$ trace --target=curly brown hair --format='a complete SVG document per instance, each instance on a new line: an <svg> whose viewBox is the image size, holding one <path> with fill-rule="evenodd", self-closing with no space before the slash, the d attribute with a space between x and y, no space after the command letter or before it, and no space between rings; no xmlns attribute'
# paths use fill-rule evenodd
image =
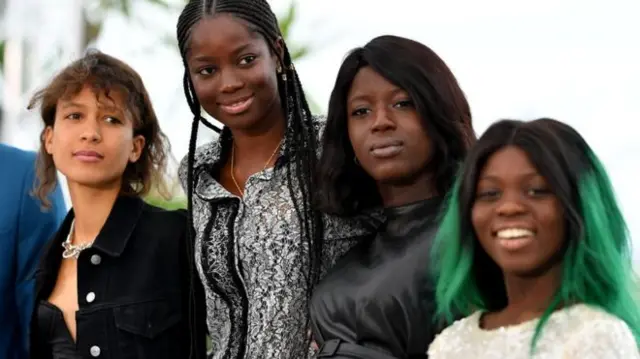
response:
<svg viewBox="0 0 640 359"><path fill-rule="evenodd" d="M152 186L162 195L168 194L164 176L170 146L167 138L160 128L154 109L142 80L136 71L120 60L96 50L91 50L58 73L48 85L33 96L27 109L32 109L39 105L40 114L44 124L44 128L40 136L40 147L36 166L37 182L33 191L47 209L50 205L47 196L55 187L57 182L55 165L52 156L45 151L45 128L55 126L56 108L59 100L72 98L89 85L96 95L105 95L108 99L110 91L116 91L127 101L125 110L132 118L134 135L142 135L146 141L138 162L127 164L123 176L121 194L139 196L149 193Z"/></svg>

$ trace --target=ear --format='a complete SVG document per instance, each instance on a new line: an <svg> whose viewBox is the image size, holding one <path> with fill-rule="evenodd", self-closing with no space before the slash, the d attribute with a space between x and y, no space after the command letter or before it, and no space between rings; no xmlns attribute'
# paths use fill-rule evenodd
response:
<svg viewBox="0 0 640 359"><path fill-rule="evenodd" d="M274 47L276 52L275 54L277 58L276 59L277 63L284 69L284 63L283 65L282 60L284 57L285 44L282 37L278 37L275 42Z"/></svg>
<svg viewBox="0 0 640 359"><path fill-rule="evenodd" d="M42 136L44 140L44 144L45 150L49 155L52 155L53 149L53 127L51 126L46 126L45 128Z"/></svg>
<svg viewBox="0 0 640 359"><path fill-rule="evenodd" d="M129 162L134 163L138 161L141 155L146 143L146 141L143 135L138 135L133 138L133 146L132 151L129 157Z"/></svg>

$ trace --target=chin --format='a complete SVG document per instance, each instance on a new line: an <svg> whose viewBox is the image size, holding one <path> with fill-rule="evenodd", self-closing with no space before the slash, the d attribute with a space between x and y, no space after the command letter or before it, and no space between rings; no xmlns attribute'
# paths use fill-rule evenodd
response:
<svg viewBox="0 0 640 359"><path fill-rule="evenodd" d="M401 181L407 177L406 170L400 164L395 161L391 160L379 160L375 160L370 162L367 167L363 166L362 167L376 182L383 183L387 183L392 184Z"/></svg>
<svg viewBox="0 0 640 359"><path fill-rule="evenodd" d="M369 172L371 176L376 182L389 185L399 185L410 184L414 180L409 171L398 165L389 163L389 164L380 165L373 171Z"/></svg>
<svg viewBox="0 0 640 359"><path fill-rule="evenodd" d="M231 129L236 130L241 130L246 131L260 127L261 123L260 118L254 115L250 110L245 113L232 116L228 116L220 121L223 125Z"/></svg>
<svg viewBox="0 0 640 359"><path fill-rule="evenodd" d="M112 188L115 186L119 187L119 180L121 177L121 175L115 176L110 176L97 173L83 173L81 174L77 173L72 175L66 176L67 181L69 185L73 185L90 188L99 189L103 189Z"/></svg>
<svg viewBox="0 0 640 359"><path fill-rule="evenodd" d="M518 262L515 261L511 263L504 263L499 265L505 275L508 275L518 277L536 277L541 275L546 271L542 265L523 263L522 261Z"/></svg>

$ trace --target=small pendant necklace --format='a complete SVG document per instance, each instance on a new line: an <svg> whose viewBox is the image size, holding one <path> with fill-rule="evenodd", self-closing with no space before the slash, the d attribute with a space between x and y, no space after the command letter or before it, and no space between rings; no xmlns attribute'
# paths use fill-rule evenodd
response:
<svg viewBox="0 0 640 359"><path fill-rule="evenodd" d="M67 239L61 244L64 249L62 256L64 260L69 258L78 259L80 253L86 249L91 247L94 241L77 245L71 244L71 237L74 231L75 225L75 219L71 225L70 230L67 236Z"/></svg>
<svg viewBox="0 0 640 359"><path fill-rule="evenodd" d="M232 181L233 181L236 188L240 194L240 197L244 197L244 192L239 185L236 179L234 174L235 170L235 160L234 162L235 156L235 142L232 143L231 162L231 175ZM262 171L266 170L273 157L274 157L281 145L284 139L282 139L276 147L271 155L266 162Z"/></svg>

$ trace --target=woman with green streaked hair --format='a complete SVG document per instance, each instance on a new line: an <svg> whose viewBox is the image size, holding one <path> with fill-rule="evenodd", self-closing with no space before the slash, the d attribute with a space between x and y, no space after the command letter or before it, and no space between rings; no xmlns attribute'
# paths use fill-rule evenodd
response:
<svg viewBox="0 0 640 359"><path fill-rule="evenodd" d="M453 320L453 316L462 313L467 316L454 322L433 341L428 351L429 359L471 358L482 359L512 358L567 359L640 358L638 347L640 340L640 312L631 260L628 232L605 169L585 140L571 126L546 118L528 122L505 120L493 124L470 151L457 182L452 189L433 251L436 280L437 319Z"/></svg>

